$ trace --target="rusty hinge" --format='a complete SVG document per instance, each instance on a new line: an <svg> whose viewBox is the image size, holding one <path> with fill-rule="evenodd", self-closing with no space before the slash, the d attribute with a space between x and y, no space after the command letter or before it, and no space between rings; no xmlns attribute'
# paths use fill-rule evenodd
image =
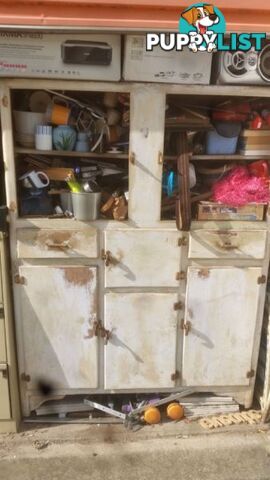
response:
<svg viewBox="0 0 270 480"><path fill-rule="evenodd" d="M106 267L107 266L112 265L116 265L120 262L114 257L110 251L107 250L106 252L103 248L101 251L101 258L104 262Z"/></svg>
<svg viewBox="0 0 270 480"><path fill-rule="evenodd" d="M263 275L259 277L258 277L257 282L260 286L260 284L265 284L266 282L266 277L267 276Z"/></svg>
<svg viewBox="0 0 270 480"><path fill-rule="evenodd" d="M171 380L174 381L179 380L181 377L181 375L179 371L177 369L171 376Z"/></svg>
<svg viewBox="0 0 270 480"><path fill-rule="evenodd" d="M104 338L104 342L106 346L113 332L106 329L105 328L100 320L93 322L93 328L92 328L88 330L88 335L83 338L91 338L95 336L98 337Z"/></svg>
<svg viewBox="0 0 270 480"><path fill-rule="evenodd" d="M183 271L179 272L177 272L176 275L176 279L177 281L182 280L186 280L186 273Z"/></svg>
<svg viewBox="0 0 270 480"><path fill-rule="evenodd" d="M25 285L26 284L26 280L25 277L18 275L20 274L15 274L14 277L14 283L22 285Z"/></svg>
<svg viewBox="0 0 270 480"><path fill-rule="evenodd" d="M246 377L249 379L254 377L255 376L255 372L252 368L251 370L247 372Z"/></svg>
<svg viewBox="0 0 270 480"><path fill-rule="evenodd" d="M178 239L178 246L187 246L188 242L188 238L186 237L182 237Z"/></svg>
<svg viewBox="0 0 270 480"><path fill-rule="evenodd" d="M134 152L130 152L129 157L129 162L134 165L135 164L135 160L136 160L135 154Z"/></svg>
<svg viewBox="0 0 270 480"><path fill-rule="evenodd" d="M174 309L175 311L180 310L182 310L184 306L184 303L180 301L176 303L174 303Z"/></svg>
<svg viewBox="0 0 270 480"><path fill-rule="evenodd" d="M30 382L31 380L31 379L30 375L23 373L21 375L21 380L25 382Z"/></svg>
<svg viewBox="0 0 270 480"><path fill-rule="evenodd" d="M198 271L198 276L201 278L208 278L210 275L210 270L206 268L202 269Z"/></svg>
<svg viewBox="0 0 270 480"><path fill-rule="evenodd" d="M2 106L4 107L8 107L8 99L7 95L4 95L2 98Z"/></svg>
<svg viewBox="0 0 270 480"><path fill-rule="evenodd" d="M185 336L187 336L191 330L192 325L190 321L186 321L186 323L184 319L182 319L181 322L181 329L185 331L184 332Z"/></svg>

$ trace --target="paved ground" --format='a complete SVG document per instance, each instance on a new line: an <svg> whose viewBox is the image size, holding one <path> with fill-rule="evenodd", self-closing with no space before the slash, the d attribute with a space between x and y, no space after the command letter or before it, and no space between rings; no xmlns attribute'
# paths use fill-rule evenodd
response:
<svg viewBox="0 0 270 480"><path fill-rule="evenodd" d="M50 426L49 428L31 429L17 435L0 435L0 480L123 480L171 480L270 480L270 430L264 427L233 427L213 433L205 432L189 426L184 428L175 423L167 426L147 427L135 433L126 432L121 425L104 425L98 426L74 425Z"/></svg>

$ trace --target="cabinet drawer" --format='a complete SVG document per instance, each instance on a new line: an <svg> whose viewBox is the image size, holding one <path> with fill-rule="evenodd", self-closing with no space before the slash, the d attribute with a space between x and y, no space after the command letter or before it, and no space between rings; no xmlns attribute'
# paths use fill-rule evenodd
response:
<svg viewBox="0 0 270 480"><path fill-rule="evenodd" d="M0 420L5 420L11 418L10 401L9 393L8 374L8 369L6 364L4 363L0 363Z"/></svg>
<svg viewBox="0 0 270 480"><path fill-rule="evenodd" d="M209 231L200 230L191 232L190 236L189 253L189 258L199 259L230 258L234 259L238 258L245 259L263 259L265 255L267 235L267 231L245 231L223 230Z"/></svg>
<svg viewBox="0 0 270 480"><path fill-rule="evenodd" d="M0 315L0 364L2 362L6 362L6 349L5 334L5 330L4 319L3 317L2 319Z"/></svg>
<svg viewBox="0 0 270 480"><path fill-rule="evenodd" d="M96 258L98 254L97 243L97 233L96 229L90 227L85 229L75 230L71 230L34 229L19 229L17 232L17 250L18 258L65 258L88 257Z"/></svg>

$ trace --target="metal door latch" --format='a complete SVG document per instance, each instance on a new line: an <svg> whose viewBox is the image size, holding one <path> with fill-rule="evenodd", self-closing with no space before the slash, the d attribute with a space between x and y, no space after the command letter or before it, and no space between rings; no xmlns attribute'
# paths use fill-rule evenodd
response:
<svg viewBox="0 0 270 480"><path fill-rule="evenodd" d="M112 253L109 251L108 250L106 251L103 249L102 248L101 255L101 259L104 261L105 265L105 266L114 265L118 263L117 259L113 257Z"/></svg>
<svg viewBox="0 0 270 480"><path fill-rule="evenodd" d="M181 375L179 371L177 369L171 376L171 380L174 381L179 380L181 377Z"/></svg>
<svg viewBox="0 0 270 480"><path fill-rule="evenodd" d="M91 338L95 336L98 337L104 338L104 342L106 346L108 342L112 335L112 331L105 329L100 320L93 322L93 328L88 330L88 336L84 338Z"/></svg>
<svg viewBox="0 0 270 480"><path fill-rule="evenodd" d="M176 280L178 281L182 280L186 280L186 273L183 271L179 272L177 272L176 275Z"/></svg>
<svg viewBox="0 0 270 480"><path fill-rule="evenodd" d="M181 322L181 328L184 332L184 335L187 336L191 330L192 325L190 321L186 321L186 323L184 319L182 319Z"/></svg>

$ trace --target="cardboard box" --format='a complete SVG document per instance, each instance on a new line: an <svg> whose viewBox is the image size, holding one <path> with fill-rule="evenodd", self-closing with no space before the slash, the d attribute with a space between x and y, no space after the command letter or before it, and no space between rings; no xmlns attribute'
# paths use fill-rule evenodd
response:
<svg viewBox="0 0 270 480"><path fill-rule="evenodd" d="M0 77L53 78L91 80L119 81L121 76L121 35L97 34L53 34L38 32L16 32L0 31Z"/></svg>
<svg viewBox="0 0 270 480"><path fill-rule="evenodd" d="M132 81L159 82L181 84L209 84L210 80L212 60L212 54L205 52L198 52L194 53L187 48L182 51L164 51L159 47L155 47L152 52L146 51L146 35L125 35L125 42L123 76L124 80Z"/></svg>
<svg viewBox="0 0 270 480"><path fill-rule="evenodd" d="M222 221L226 220L243 221L260 221L264 220L265 206L264 204L250 204L243 206L238 207L234 207L212 202L200 202L198 206L198 220L213 220Z"/></svg>

